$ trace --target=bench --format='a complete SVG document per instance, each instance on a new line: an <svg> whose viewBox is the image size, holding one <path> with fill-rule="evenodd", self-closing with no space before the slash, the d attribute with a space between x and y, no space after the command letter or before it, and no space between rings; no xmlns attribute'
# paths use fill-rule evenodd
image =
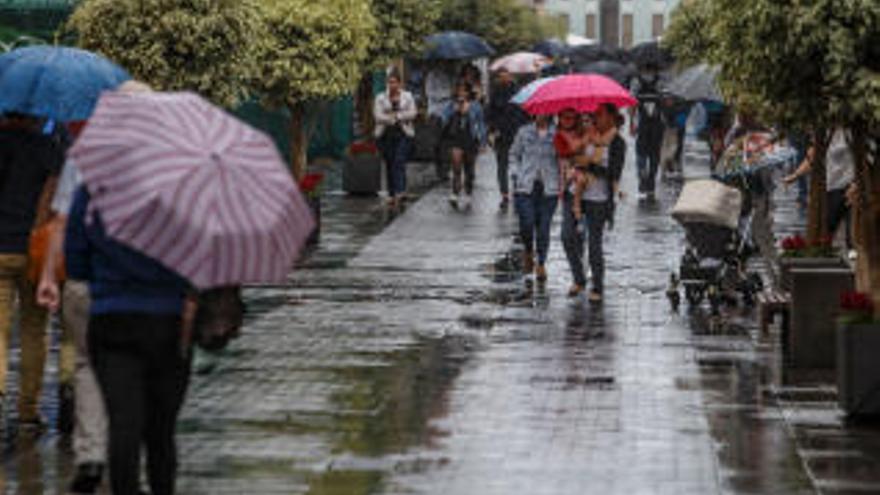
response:
<svg viewBox="0 0 880 495"><path fill-rule="evenodd" d="M791 311L790 307L791 301L791 297L790 293L776 289L770 288L758 294L757 298L759 321L762 333L766 335L770 323L778 313L782 315L782 329L783 333L787 332L790 318Z"/></svg>

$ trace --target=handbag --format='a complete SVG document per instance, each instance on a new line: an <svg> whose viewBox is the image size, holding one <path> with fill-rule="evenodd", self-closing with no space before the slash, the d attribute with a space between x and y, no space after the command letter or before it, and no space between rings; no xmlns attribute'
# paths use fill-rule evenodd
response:
<svg viewBox="0 0 880 495"><path fill-rule="evenodd" d="M48 221L32 230L29 241L28 252L27 279L36 286L41 278L43 270L46 264L52 240L56 234L61 235L60 231L63 223L55 221ZM59 252L56 256L55 263L55 279L60 285L66 278L65 262L63 252Z"/></svg>
<svg viewBox="0 0 880 495"><path fill-rule="evenodd" d="M245 306L241 297L241 288L237 286L206 290L195 296L197 307L193 324L193 339L195 344L204 350L214 352L224 349L230 341L240 336L240 330L244 320Z"/></svg>

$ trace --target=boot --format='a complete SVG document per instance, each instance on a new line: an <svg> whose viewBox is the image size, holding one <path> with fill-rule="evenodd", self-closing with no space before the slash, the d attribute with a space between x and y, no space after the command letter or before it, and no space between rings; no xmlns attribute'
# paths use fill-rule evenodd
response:
<svg viewBox="0 0 880 495"><path fill-rule="evenodd" d="M533 253L529 251L524 251L523 256L522 268L524 274L529 275L534 271L534 258Z"/></svg>
<svg viewBox="0 0 880 495"><path fill-rule="evenodd" d="M70 485L70 493L77 494L89 495L94 494L101 483L104 469L104 465L100 463L85 463L78 466L75 476Z"/></svg>

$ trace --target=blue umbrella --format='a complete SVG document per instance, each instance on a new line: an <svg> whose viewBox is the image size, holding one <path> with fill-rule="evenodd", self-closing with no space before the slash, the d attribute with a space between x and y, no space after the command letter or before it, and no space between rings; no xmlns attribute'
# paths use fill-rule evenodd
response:
<svg viewBox="0 0 880 495"><path fill-rule="evenodd" d="M518 105L522 105L531 98L532 95L545 84L558 78L558 76L554 77L550 77L538 79L525 86L521 89L511 98L510 102Z"/></svg>
<svg viewBox="0 0 880 495"><path fill-rule="evenodd" d="M495 52L493 48L485 41L481 38L475 35L469 33L456 31L448 31L428 36L426 39L427 49L424 56L425 59L440 59L451 60L470 59L493 56Z"/></svg>
<svg viewBox="0 0 880 495"><path fill-rule="evenodd" d="M131 78L125 70L99 55L76 48L47 46L31 46L13 50L0 56L0 113L14 112L49 118L64 122L85 120L90 117L100 95L104 91L114 89Z"/></svg>

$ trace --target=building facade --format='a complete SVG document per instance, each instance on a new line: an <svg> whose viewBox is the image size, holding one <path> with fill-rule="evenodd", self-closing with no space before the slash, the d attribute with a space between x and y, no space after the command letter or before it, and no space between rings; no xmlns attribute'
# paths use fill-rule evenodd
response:
<svg viewBox="0 0 880 495"><path fill-rule="evenodd" d="M561 16L568 25L569 33L586 37L613 46L630 47L639 43L655 39L663 35L672 12L679 4L681 0L526 0L533 6L548 14Z"/></svg>

